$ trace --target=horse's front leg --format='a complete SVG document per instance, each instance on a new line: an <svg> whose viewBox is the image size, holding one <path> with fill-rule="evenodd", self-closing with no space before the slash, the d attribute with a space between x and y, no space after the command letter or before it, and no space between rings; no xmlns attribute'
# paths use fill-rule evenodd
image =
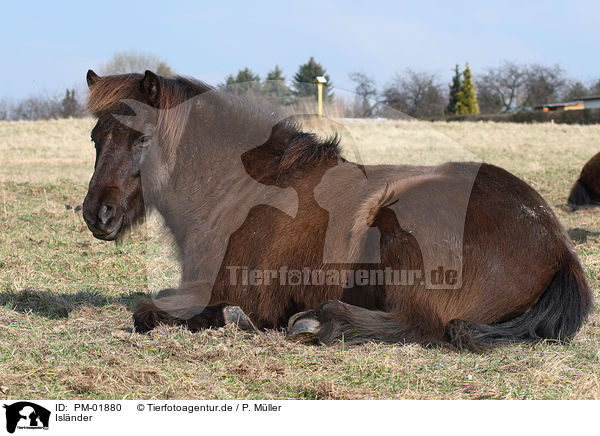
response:
<svg viewBox="0 0 600 436"><path fill-rule="evenodd" d="M137 305L133 315L134 325L134 331L141 333L148 332L158 325L162 324L171 325L182 325L193 331L214 327L219 327L229 324L234 324L243 329L252 330L256 329L249 317L243 312L241 308L224 302L216 303L210 301L210 287L199 283L188 283L177 289L166 289L160 292L156 297L140 301Z"/></svg>

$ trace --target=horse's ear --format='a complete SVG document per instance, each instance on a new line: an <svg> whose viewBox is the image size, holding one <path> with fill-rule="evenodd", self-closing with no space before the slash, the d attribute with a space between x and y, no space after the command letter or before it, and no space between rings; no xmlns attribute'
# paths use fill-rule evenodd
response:
<svg viewBox="0 0 600 436"><path fill-rule="evenodd" d="M148 97L150 101L152 106L158 108L159 104L159 100L160 82L159 77L154 73L148 70L147 69L141 83L141 91Z"/></svg>
<svg viewBox="0 0 600 436"><path fill-rule="evenodd" d="M279 168L281 157L276 154L271 153L265 145L261 145L242 154L241 159L246 172L253 178L262 184L271 185L278 185Z"/></svg>
<svg viewBox="0 0 600 436"><path fill-rule="evenodd" d="M87 73L86 78L88 86L88 87L92 88L90 87L97 82L100 78L94 71L90 69Z"/></svg>

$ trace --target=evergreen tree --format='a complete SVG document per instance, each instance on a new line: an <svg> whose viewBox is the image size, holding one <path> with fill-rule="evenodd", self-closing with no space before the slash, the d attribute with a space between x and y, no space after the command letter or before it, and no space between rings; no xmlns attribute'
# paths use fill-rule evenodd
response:
<svg viewBox="0 0 600 436"><path fill-rule="evenodd" d="M452 115L456 113L456 105L458 101L458 94L460 90L461 84L461 75L458 64L456 64L455 69L455 74L452 80L450 87L449 97L449 101L448 105L446 109L446 113Z"/></svg>
<svg viewBox="0 0 600 436"><path fill-rule="evenodd" d="M581 97L585 97L591 94L584 84L579 81L576 81L568 85L566 92L563 97L563 101L571 101L576 100Z"/></svg>
<svg viewBox="0 0 600 436"><path fill-rule="evenodd" d="M294 76L294 94L298 97L304 97L317 96L317 87L315 83L316 77L323 76L327 81L323 87L323 99L325 100L333 96L332 91L332 84L329 75L326 74L326 69L313 58L315 57L310 57L309 61L305 64L299 66L298 71Z"/></svg>
<svg viewBox="0 0 600 436"><path fill-rule="evenodd" d="M467 63L463 72L463 80L457 95L457 102L455 108L455 114L475 114L479 113L479 107L477 101L477 96L475 90L475 86L472 80L472 74L469 65Z"/></svg>
<svg viewBox="0 0 600 436"><path fill-rule="evenodd" d="M266 79L262 87L263 92L267 98L272 99L276 104L288 105L292 103L292 93L285 82L285 78L281 69L276 65L274 69L268 72Z"/></svg>
<svg viewBox="0 0 600 436"><path fill-rule="evenodd" d="M260 81L259 75L254 73L247 67L238 71L238 73L234 76L231 74L226 77L225 85L228 91L238 94L239 93L245 93L252 89L254 89Z"/></svg>
<svg viewBox="0 0 600 436"><path fill-rule="evenodd" d="M590 89L590 95L600 95L600 78Z"/></svg>
<svg viewBox="0 0 600 436"><path fill-rule="evenodd" d="M67 88L65 97L62 100L60 106L60 115L65 118L72 117L77 117L83 112L81 107L75 96L75 89L69 90Z"/></svg>

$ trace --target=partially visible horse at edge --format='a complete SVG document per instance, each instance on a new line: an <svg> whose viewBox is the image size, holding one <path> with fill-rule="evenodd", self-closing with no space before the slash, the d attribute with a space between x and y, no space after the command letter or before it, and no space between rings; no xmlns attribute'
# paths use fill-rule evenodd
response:
<svg viewBox="0 0 600 436"><path fill-rule="evenodd" d="M227 281L233 267L244 265L257 270L272 270L282 266L323 268L323 242L330 215L314 199L313 191L327 173L343 162L337 142L303 132L294 123L282 122L273 126L264 142L241 155L243 168L254 181L283 190L293 188L298 200L296 217L268 205L252 207L228 240L215 283L205 283L198 265L212 253L200 244L199 234L211 231L203 224L211 215L227 222L227 209L219 209L231 191L217 182L228 174L222 163L223 148L236 145L212 142L204 130L237 117L260 127L264 114L241 109L224 98L184 115L158 116L148 122L154 126L144 134L117 121L119 116L132 116L132 108L123 102L130 99L159 110L169 110L194 97L213 91L209 85L183 77L163 78L151 72L100 77L90 70L86 76L90 91L87 109L99 119L91 134L96 147L95 168L83 206L84 219L95 237L112 241L143 219L145 210L155 208L173 233L183 265L181 288L161 291L157 298L140 301L133 314L135 331L146 332L161 323L187 326L192 330L223 326L232 307L238 306L257 329L288 327L288 338L330 344L343 338L346 343L376 342L429 344L477 350L506 343L571 340L593 308L593 298L572 243L550 207L533 188L505 170L488 164L448 163L433 168L385 165L368 168L374 176L391 182L371 191L360 192L362 203L356 210L344 210L345 214L379 231L380 259L376 269L415 270L423 268L423 253L410 228L405 228L392 208L401 208L408 218L421 189L433 186L442 196L453 186L464 182L465 174L474 169L476 174L466 209L462 247L462 282L459 289L429 290L420 282L407 285L368 284L349 288L334 284L290 286L277 283L241 286ZM179 315L163 308L176 297L194 306L195 299L207 302L200 313L186 314L186 307L179 307ZM356 185L352 180L335 184L335 198L341 198ZM198 117L199 123L178 124L177 116ZM152 189L142 190L142 175L152 178ZM360 269L360 264L331 266L335 268Z"/></svg>
<svg viewBox="0 0 600 436"><path fill-rule="evenodd" d="M595 207L600 206L600 153L596 153L583 167L579 177L572 188L568 200L568 205L572 211L586 207Z"/></svg>

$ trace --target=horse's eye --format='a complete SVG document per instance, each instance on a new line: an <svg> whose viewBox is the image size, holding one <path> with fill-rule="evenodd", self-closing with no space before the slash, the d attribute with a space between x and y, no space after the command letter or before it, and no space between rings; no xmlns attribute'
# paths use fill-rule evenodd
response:
<svg viewBox="0 0 600 436"><path fill-rule="evenodd" d="M146 147L149 144L152 137L149 135L146 135L142 136L136 140L136 145L138 145L142 147Z"/></svg>

